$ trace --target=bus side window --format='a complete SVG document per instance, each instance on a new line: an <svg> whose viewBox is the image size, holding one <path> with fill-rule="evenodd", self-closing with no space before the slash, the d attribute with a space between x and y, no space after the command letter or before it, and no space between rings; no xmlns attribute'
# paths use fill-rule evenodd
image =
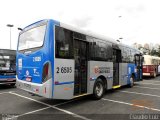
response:
<svg viewBox="0 0 160 120"><path fill-rule="evenodd" d="M73 39L72 32L66 29L56 26L55 29L55 37L56 45L55 43L56 50L55 48L56 58L66 58L70 59L68 58L73 58Z"/></svg>

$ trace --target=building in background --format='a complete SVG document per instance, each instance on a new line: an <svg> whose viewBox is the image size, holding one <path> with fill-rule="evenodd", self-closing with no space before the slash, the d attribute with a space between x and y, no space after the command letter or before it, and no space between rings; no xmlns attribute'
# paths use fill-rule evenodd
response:
<svg viewBox="0 0 160 120"><path fill-rule="evenodd" d="M150 43L151 44L146 43L143 45L136 43L135 42L132 46L137 49L141 50L143 53L143 54L147 55L158 56L160 57L160 44L156 44Z"/></svg>

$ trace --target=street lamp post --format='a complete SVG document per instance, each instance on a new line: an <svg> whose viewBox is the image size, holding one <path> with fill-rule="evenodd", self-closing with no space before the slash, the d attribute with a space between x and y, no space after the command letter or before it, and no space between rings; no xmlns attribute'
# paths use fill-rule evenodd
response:
<svg viewBox="0 0 160 120"><path fill-rule="evenodd" d="M121 15L118 16L118 17L120 21L119 25L121 26L118 27L123 28L121 25L123 25L121 24L122 20L123 20ZM117 41L118 42L122 43L122 39L124 38L120 37L119 37ZM119 32L120 36L121 36L121 34L123 33Z"/></svg>
<svg viewBox="0 0 160 120"><path fill-rule="evenodd" d="M119 42L123 43L122 42L122 39L124 38L120 38L116 41Z"/></svg>
<svg viewBox="0 0 160 120"><path fill-rule="evenodd" d="M21 31L24 29L20 28L16 28Z"/></svg>
<svg viewBox="0 0 160 120"><path fill-rule="evenodd" d="M11 48L11 28L15 25L9 24L7 24L7 27L10 27L10 50Z"/></svg>
<svg viewBox="0 0 160 120"><path fill-rule="evenodd" d="M122 44L122 39L124 38L121 38L123 37L119 38L119 39Z"/></svg>

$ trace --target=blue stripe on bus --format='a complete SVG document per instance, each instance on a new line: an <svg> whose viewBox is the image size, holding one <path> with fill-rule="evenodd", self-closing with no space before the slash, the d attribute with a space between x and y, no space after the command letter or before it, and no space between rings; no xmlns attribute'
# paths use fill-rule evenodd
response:
<svg viewBox="0 0 160 120"><path fill-rule="evenodd" d="M16 76L15 75L11 76L1 76L0 74L0 79L7 78L16 78Z"/></svg>
<svg viewBox="0 0 160 120"><path fill-rule="evenodd" d="M71 81L67 82L62 82L58 83L60 82L55 83L55 85L59 85L70 84L74 83L74 81Z"/></svg>

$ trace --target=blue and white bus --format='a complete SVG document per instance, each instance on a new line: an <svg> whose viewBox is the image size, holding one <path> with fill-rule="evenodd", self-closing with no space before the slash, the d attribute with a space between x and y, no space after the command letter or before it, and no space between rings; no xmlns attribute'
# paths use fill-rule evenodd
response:
<svg viewBox="0 0 160 120"><path fill-rule="evenodd" d="M9 85L14 86L16 82L16 50L2 49L0 49L0 85L7 85L5 84Z"/></svg>
<svg viewBox="0 0 160 120"><path fill-rule="evenodd" d="M94 98L99 99L103 96L105 90L117 88L121 86L128 85L131 87L133 86L134 82L142 80L142 67L143 57L139 51L126 45L123 45L109 38L105 38L95 34L90 33L74 28L70 26L54 20L49 19L36 22L24 28L19 35L17 50L17 87L26 91L30 93L34 94L48 98L59 99L72 99L81 96L92 94Z"/></svg>

